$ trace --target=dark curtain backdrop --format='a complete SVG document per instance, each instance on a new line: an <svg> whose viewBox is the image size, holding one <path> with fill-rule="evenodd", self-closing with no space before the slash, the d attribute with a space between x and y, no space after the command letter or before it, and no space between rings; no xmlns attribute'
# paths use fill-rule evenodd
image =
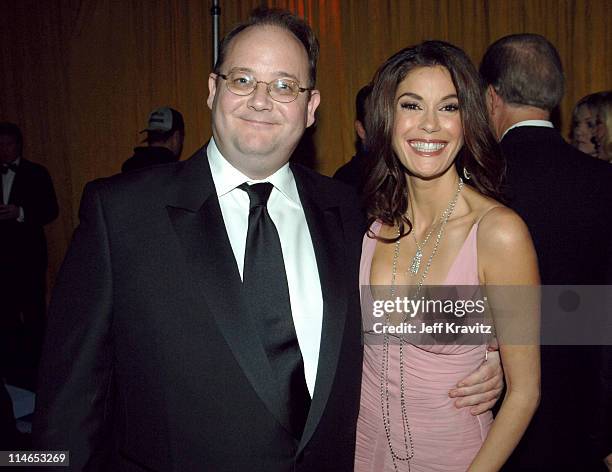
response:
<svg viewBox="0 0 612 472"><path fill-rule="evenodd" d="M25 139L24 157L46 165L54 180L61 208L61 217L48 227L51 282L58 269L76 223L81 191L88 180L116 173L137 144L148 112L156 106L169 105L183 112L187 126L184 159L201 146L210 136L210 116L206 104L208 75L212 60L210 0L0 0L0 46L2 50L0 72L0 120L16 121L23 130ZM444 39L464 48L477 63L489 42L510 33L533 32L547 36L559 50L566 69L567 91L560 111L562 131L567 134L572 105L585 94L612 87L612 33L609 0L316 0L222 1L221 34L246 17L253 7L265 4L287 8L308 19L322 43L318 82L322 97L316 129L311 135L312 165L322 173L330 174L353 155L354 95L368 81L379 64L396 50L424 39Z"/></svg>

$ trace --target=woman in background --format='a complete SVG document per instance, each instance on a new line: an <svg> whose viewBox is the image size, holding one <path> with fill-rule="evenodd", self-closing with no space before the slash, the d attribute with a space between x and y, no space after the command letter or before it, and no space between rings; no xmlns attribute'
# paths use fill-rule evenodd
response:
<svg viewBox="0 0 612 472"><path fill-rule="evenodd" d="M570 140L572 145L582 152L588 154L593 157L597 157L598 151L596 146L595 133L597 112L596 105L597 94L589 94L578 101L573 109L572 118L572 124L570 132Z"/></svg>
<svg viewBox="0 0 612 472"><path fill-rule="evenodd" d="M487 122L487 111L477 72L464 52L446 42L430 41L397 52L380 67L374 78L366 121L367 143L372 163L364 193L371 226L363 241L360 280L361 287L387 286L391 298L409 285L417 292L426 285L537 285L539 281L536 257L528 230L519 216L496 201L503 167L496 142ZM523 345L505 344L500 336L500 350L508 389L495 422L490 412L475 416L454 406L447 392L461 379L478 367L486 358L486 342L475 345L415 345L369 331L373 320L367 307L374 305L374 296L368 288L362 292L365 340L361 404L357 432L355 468L356 472L409 471L495 471L502 466L522 436L539 402L538 303L520 311L517 322L534 327L532 341ZM392 324L390 316L374 320ZM466 185L457 168L470 184Z"/></svg>
<svg viewBox="0 0 612 472"><path fill-rule="evenodd" d="M597 111L594 135L594 138L598 152L597 157L608 162L612 162L612 91L606 91L597 93L596 104Z"/></svg>

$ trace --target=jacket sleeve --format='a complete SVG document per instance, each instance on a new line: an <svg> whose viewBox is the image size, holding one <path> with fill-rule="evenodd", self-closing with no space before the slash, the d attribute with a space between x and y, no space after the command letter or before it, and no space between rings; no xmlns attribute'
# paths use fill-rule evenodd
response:
<svg viewBox="0 0 612 472"><path fill-rule="evenodd" d="M76 230L56 282L49 310L48 325L39 372L39 380L33 428L33 443L38 450L68 450L70 454L70 470L105 470L104 461L108 456L104 448L113 442L109 436L112 423L113 404L112 400L113 350L110 332L112 328L112 299L111 258L108 234L101 197L102 185L90 182L85 188L79 212L80 223Z"/></svg>
<svg viewBox="0 0 612 472"><path fill-rule="evenodd" d="M23 208L24 216L24 222L38 226L42 226L48 224L56 219L58 215L58 205L55 191L52 180L47 170L42 166L37 165L30 169L27 187L24 188L23 194L19 200L15 203Z"/></svg>

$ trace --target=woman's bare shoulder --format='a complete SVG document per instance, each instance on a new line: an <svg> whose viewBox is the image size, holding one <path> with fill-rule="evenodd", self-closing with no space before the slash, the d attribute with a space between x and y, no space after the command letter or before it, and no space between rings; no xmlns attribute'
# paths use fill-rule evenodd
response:
<svg viewBox="0 0 612 472"><path fill-rule="evenodd" d="M477 237L479 266L481 271L482 280L489 284L537 284L539 280L537 258L531 237L526 225L520 216L513 210L500 204L496 206L491 206L482 216L479 224Z"/></svg>
<svg viewBox="0 0 612 472"><path fill-rule="evenodd" d="M522 242L527 242L531 243L531 238L527 226L519 215L511 209L499 203L484 209L479 219L479 227L478 231L479 241L486 245L495 248L502 246L519 244Z"/></svg>
<svg viewBox="0 0 612 472"><path fill-rule="evenodd" d="M522 220L518 214L500 202L491 197L482 194L475 189L466 186L465 196L466 201L470 208L471 218L474 222L479 224L479 234L485 233L491 236L497 234L501 236L508 232L512 233L521 228Z"/></svg>
<svg viewBox="0 0 612 472"><path fill-rule="evenodd" d="M474 189L471 189L465 194L472 211L472 221L478 224L478 240L479 254L491 251L494 253L505 248L515 250L528 248L532 243L528 228L520 216L513 210L493 198L483 195Z"/></svg>

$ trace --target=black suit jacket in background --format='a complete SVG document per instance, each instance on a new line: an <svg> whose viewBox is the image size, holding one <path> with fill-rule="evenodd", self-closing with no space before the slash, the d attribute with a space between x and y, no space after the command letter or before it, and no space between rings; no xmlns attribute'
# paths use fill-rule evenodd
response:
<svg viewBox="0 0 612 472"><path fill-rule="evenodd" d="M7 203L22 207L24 211L24 222L18 222L14 220L0 221L0 243L1 259L12 266L16 265L22 268L24 272L35 271L37 275L46 274L47 262L47 246L43 226L55 220L58 215L58 205L52 181L45 167L22 158L14 178L9 199Z"/></svg>
<svg viewBox="0 0 612 472"><path fill-rule="evenodd" d="M565 142L557 131L551 128L526 126L511 129L500 143L508 165L507 184L508 204L525 220L534 241L543 285L598 285L610 283L612 237L608 229L612 206L612 166L580 152ZM594 419L609 413L609 398L602 404L597 402L602 388L597 382L602 357L600 348L579 346L542 346L542 395L541 404L528 430L505 470L528 471L579 471L601 470L602 451L596 451L602 432L595 424ZM544 306L543 317L554 316L553 311Z"/></svg>
<svg viewBox="0 0 612 472"><path fill-rule="evenodd" d="M58 214L58 207L55 193L50 176L45 167L21 158L13 182L7 203L23 208L24 221L19 223L16 219L0 221L0 376L10 376L12 382L16 380L11 376L18 372L18 382L23 382L24 368L30 368L36 364L42 341L46 303L47 245L43 226L54 220ZM28 377L27 386L32 389L35 381Z"/></svg>
<svg viewBox="0 0 612 472"><path fill-rule="evenodd" d="M46 450L71 450L70 470L149 471L272 471L352 471L360 388L362 352L358 278L358 267L364 224L356 195L347 187L297 165L292 166L313 244L323 292L324 311L316 385L309 415L301 440L293 437L285 426L271 369L241 297L241 280L223 221L204 148L189 160L88 183L81 202L80 223L60 272L50 308L48 333L44 350L33 431L35 447Z"/></svg>

